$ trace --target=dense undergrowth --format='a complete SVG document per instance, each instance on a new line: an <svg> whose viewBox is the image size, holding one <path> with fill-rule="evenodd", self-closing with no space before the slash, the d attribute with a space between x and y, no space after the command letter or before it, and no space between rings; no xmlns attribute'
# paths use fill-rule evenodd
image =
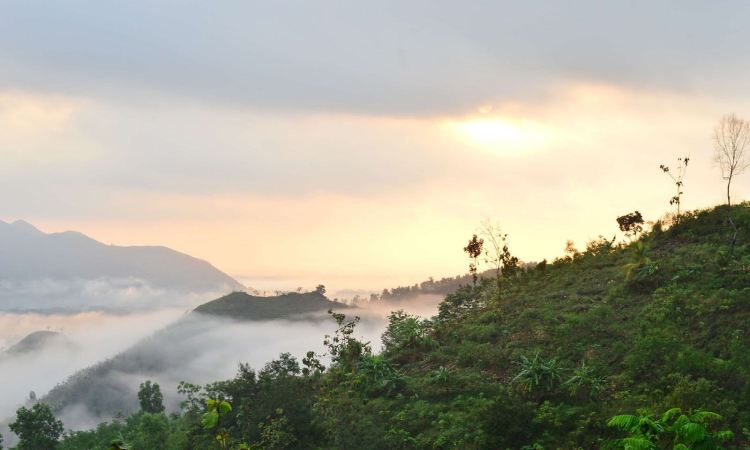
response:
<svg viewBox="0 0 750 450"><path fill-rule="evenodd" d="M750 209L747 204L732 207L732 216L739 229L736 247L731 246L733 231L727 224L727 207L685 214L671 227L656 226L633 242L618 244L602 239L592 242L583 251L500 280L483 280L446 297L435 317L425 320L398 312L391 315L389 327L383 337L384 349L377 355L355 337L356 319L335 314L338 331L326 339L333 364L324 368L312 353L301 362L285 354L256 373L243 365L234 379L203 387L182 385L186 400L180 415L146 412L99 426L96 430L69 434L58 447L64 450L106 448L119 436L132 449L156 449L252 448L349 449L587 449L623 446L624 433L606 424L615 414L653 416L677 407L687 414L708 410L722 415L711 426L735 432L724 435L726 448L750 448L750 278ZM225 400L230 406L211 427L206 424L207 399ZM673 448L673 438L654 438L655 448Z"/></svg>

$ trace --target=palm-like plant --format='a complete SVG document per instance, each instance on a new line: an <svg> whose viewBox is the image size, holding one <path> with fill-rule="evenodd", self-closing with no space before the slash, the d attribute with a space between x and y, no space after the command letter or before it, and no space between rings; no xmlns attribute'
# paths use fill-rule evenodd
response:
<svg viewBox="0 0 750 450"><path fill-rule="evenodd" d="M540 387L546 390L550 390L561 382L564 369L555 358L547 360L542 359L540 353L538 351L530 358L522 354L516 362L513 362L522 368L519 372L511 381L518 382L529 392Z"/></svg>
<svg viewBox="0 0 750 450"><path fill-rule="evenodd" d="M599 376L593 367L586 365L585 361L583 361L580 366L573 370L573 375L564 383L570 390L574 394L575 394L582 389L588 388L590 394L593 398L606 388L607 382L606 377Z"/></svg>
<svg viewBox="0 0 750 450"><path fill-rule="evenodd" d="M636 271L640 268L651 263L651 259L646 256L646 251L647 249L643 241L637 241L633 246L634 251L629 262L623 266L624 273L627 280L630 280Z"/></svg>

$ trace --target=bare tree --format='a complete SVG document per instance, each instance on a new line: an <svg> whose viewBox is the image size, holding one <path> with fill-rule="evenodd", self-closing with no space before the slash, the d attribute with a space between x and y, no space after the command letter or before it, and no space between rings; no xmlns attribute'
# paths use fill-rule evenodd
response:
<svg viewBox="0 0 750 450"><path fill-rule="evenodd" d="M519 259L510 253L508 245L507 234L503 233L499 225L493 224L491 221L487 220L481 224L481 233L489 244L485 249L485 263L493 265L496 275L496 282L499 290L501 287L501 280L504 278L509 280L516 276L519 269Z"/></svg>
<svg viewBox="0 0 750 450"><path fill-rule="evenodd" d="M678 162L675 173L670 172L670 168L665 165L660 165L660 169L674 181L676 188L676 194L670 200L670 205L676 205L677 209L677 213L676 217L678 221L681 213L681 198L684 193L682 189L684 185L683 181L689 161L689 157L684 157L682 158L678 158Z"/></svg>
<svg viewBox="0 0 750 450"><path fill-rule="evenodd" d="M730 188L734 176L743 173L750 165L750 155L746 152L747 148L750 143L750 124L732 113L722 117L714 130L714 160L720 168L722 173L722 177L727 181L727 187L726 191L727 199L727 205L731 206Z"/></svg>

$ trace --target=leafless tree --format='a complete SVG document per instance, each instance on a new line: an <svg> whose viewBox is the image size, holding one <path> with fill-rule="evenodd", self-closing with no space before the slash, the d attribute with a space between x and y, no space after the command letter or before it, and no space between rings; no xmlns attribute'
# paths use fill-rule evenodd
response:
<svg viewBox="0 0 750 450"><path fill-rule="evenodd" d="M727 199L727 205L731 207L731 202L730 189L733 178L746 170L750 165L750 156L747 152L747 148L750 143L750 124L732 113L722 117L714 130L714 160L720 168L722 173L722 177L727 181L727 187L726 191Z"/></svg>
<svg viewBox="0 0 750 450"><path fill-rule="evenodd" d="M508 243L507 234L503 233L499 225L493 223L489 220L485 220L481 226L481 233L489 245L485 247L485 262L493 266L496 274L496 282L499 290L501 286L502 279L510 280L517 275L519 268L519 262L518 258L512 255L509 250Z"/></svg>
<svg viewBox="0 0 750 450"><path fill-rule="evenodd" d="M665 165L660 165L660 169L674 181L676 188L676 194L670 200L670 205L676 205L677 211L676 219L679 220L681 213L681 200L684 193L682 189L684 185L684 178L690 158L688 157L681 158L678 158L678 162L675 173L670 172L670 168Z"/></svg>

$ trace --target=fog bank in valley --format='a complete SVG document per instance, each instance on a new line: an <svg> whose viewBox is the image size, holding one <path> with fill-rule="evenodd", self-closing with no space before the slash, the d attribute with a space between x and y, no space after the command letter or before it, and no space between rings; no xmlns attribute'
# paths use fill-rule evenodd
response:
<svg viewBox="0 0 750 450"><path fill-rule="evenodd" d="M160 383L168 410L177 410L181 399L176 392L179 381L186 381L199 384L230 378L235 374L239 363L247 363L257 370L284 351L301 358L309 349L324 354L323 337L335 331L335 323L325 313L302 320L284 320L239 322L200 314L186 314L187 309L174 307L130 314L95 312L72 314L1 313L0 319L0 347L8 347L28 333L42 329L61 331L74 344L72 348L46 348L35 354L9 357L0 360L0 369L4 383L0 384L0 416L9 417L28 397L29 391L34 390L39 397L59 407L59 415L67 428L76 429L88 428L121 412L128 413L137 409L137 388L146 379ZM389 311L402 309L426 318L435 314L439 296L424 296L403 302L378 302L340 311L363 318L357 328L357 335L378 350ZM67 383L43 398L53 387L86 366Z"/></svg>

